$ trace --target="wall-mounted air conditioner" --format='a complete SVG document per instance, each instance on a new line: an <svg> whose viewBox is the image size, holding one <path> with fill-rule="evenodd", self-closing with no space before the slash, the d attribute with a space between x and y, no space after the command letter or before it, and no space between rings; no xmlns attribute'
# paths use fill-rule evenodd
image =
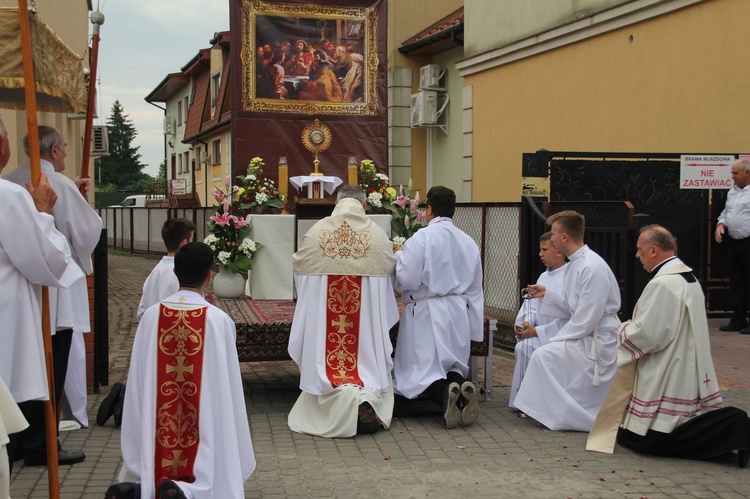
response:
<svg viewBox="0 0 750 499"><path fill-rule="evenodd" d="M437 92L433 91L421 91L411 95L410 109L411 121L411 127L417 127L427 125L431 125L437 123L438 114L437 111Z"/></svg>
<svg viewBox="0 0 750 499"><path fill-rule="evenodd" d="M103 156L109 154L108 145L108 137L107 126L99 125L95 125L92 129L92 137L91 156Z"/></svg>
<svg viewBox="0 0 750 499"><path fill-rule="evenodd" d="M439 65L435 64L430 64L420 68L420 90L428 90L432 89L441 90L446 90L439 84L446 71L441 71Z"/></svg>

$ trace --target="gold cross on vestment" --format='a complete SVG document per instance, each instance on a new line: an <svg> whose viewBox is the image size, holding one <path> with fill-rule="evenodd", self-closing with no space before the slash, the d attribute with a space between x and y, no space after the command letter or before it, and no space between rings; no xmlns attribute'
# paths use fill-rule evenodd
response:
<svg viewBox="0 0 750 499"><path fill-rule="evenodd" d="M178 299L178 300L180 303L184 303L186 300L187 299L183 296L180 296Z"/></svg>
<svg viewBox="0 0 750 499"><path fill-rule="evenodd" d="M345 333L347 327L352 327L354 323L346 320L346 315L339 315L339 321L331 321L331 325L338 328L338 333Z"/></svg>
<svg viewBox="0 0 750 499"><path fill-rule="evenodd" d="M162 459L161 465L163 468L170 467L170 476L175 476L179 470L180 467L185 467L187 464L187 459L180 459L183 450L174 450L171 459Z"/></svg>
<svg viewBox="0 0 750 499"><path fill-rule="evenodd" d="M336 380L341 382L341 384L350 383L355 381L355 378L347 374L348 373L344 370L340 369L338 371L339 374L334 374L333 377Z"/></svg>
<svg viewBox="0 0 750 499"><path fill-rule="evenodd" d="M166 368L167 373L177 372L177 376L176 381L181 382L185 382L184 373L186 372L193 373L194 369L193 365L186 365L184 364L186 357L184 356L176 356L175 359L177 363L175 366L175 364L167 365Z"/></svg>

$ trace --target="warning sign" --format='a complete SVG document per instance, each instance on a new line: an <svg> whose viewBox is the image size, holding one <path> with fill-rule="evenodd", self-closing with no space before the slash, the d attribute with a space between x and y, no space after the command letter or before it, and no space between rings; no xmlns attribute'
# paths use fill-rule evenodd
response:
<svg viewBox="0 0 750 499"><path fill-rule="evenodd" d="M727 189L731 188L733 184L731 178L731 167L735 160L735 156L727 155L681 155L680 184L680 189Z"/></svg>
<svg viewBox="0 0 750 499"><path fill-rule="evenodd" d="M550 188L549 177L522 177L522 196L538 197L543 198L549 198Z"/></svg>

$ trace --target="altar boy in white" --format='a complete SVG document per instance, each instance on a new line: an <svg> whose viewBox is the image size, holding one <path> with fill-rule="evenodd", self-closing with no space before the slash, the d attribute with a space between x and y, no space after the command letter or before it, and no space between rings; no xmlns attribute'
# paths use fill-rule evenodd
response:
<svg viewBox="0 0 750 499"><path fill-rule="evenodd" d="M569 319L547 345L540 347L533 353L523 381L514 401L517 408L552 430L590 431L607 393L617 369L616 361L617 331L620 322L616 314L620 307L620 296L618 283L607 263L584 243L584 217L575 211L565 210L548 218L552 234L551 240L555 248L569 259L565 272L563 295L555 293L539 284L531 285L526 288L533 298L544 298L538 312L544 315Z"/></svg>
<svg viewBox="0 0 750 499"><path fill-rule="evenodd" d="M515 322L518 341L515 346L515 365L509 398L509 407L515 408L514 401L532 354L537 349L550 341L565 323L564 319L549 317L543 315L538 312L540 299L529 299L524 301L519 311ZM564 274L566 261L564 256L551 244L551 232L545 232L539 239L540 248L539 255L542 262L547 268L538 278L537 283L543 285L549 290L560 293L563 289Z"/></svg>
<svg viewBox="0 0 750 499"><path fill-rule="evenodd" d="M255 462L247 417L236 345L236 326L225 313L204 300L203 293L210 282L213 253L205 243L193 242L182 247L175 256L175 273L180 283L179 291L146 311L139 325L134 342L124 404L121 443L124 464L119 478L124 481L111 486L104 496L109 499L136 498L244 498L243 482L254 472Z"/></svg>
<svg viewBox="0 0 750 499"><path fill-rule="evenodd" d="M292 431L326 437L350 437L358 433L373 433L382 426L388 428L392 419L393 403L391 344L388 331L398 320L398 311L391 280L395 270L393 247L385 232L367 217L364 209L365 193L358 185L346 185L339 190L337 203L332 215L315 224L306 234L302 246L293 256L295 280L298 296L288 348L289 354L299 367L301 394L288 416L288 425Z"/></svg>

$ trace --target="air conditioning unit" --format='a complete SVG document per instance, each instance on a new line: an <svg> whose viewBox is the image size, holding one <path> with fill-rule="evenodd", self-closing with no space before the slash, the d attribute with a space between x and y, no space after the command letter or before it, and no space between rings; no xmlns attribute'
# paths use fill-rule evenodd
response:
<svg viewBox="0 0 750 499"><path fill-rule="evenodd" d="M420 68L420 90L433 89L443 89L440 85L440 81L446 71L440 71L440 66L436 64L430 64Z"/></svg>
<svg viewBox="0 0 750 499"><path fill-rule="evenodd" d="M108 137L107 126L99 125L95 125L92 129L92 141L91 152L92 156L103 156L109 154L108 145Z"/></svg>
<svg viewBox="0 0 750 499"><path fill-rule="evenodd" d="M416 127L435 124L438 118L437 105L437 92L433 91L421 91L411 95L410 107L411 123L411 127Z"/></svg>

